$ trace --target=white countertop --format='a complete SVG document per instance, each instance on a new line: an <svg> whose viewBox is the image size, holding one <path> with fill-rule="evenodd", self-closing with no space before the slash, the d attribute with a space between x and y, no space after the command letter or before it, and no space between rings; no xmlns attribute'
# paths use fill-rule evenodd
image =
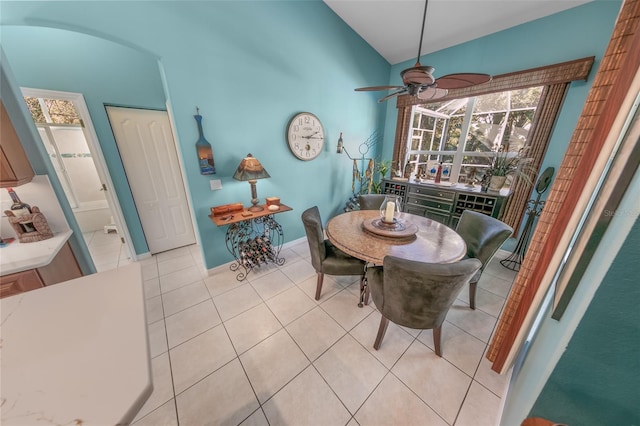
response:
<svg viewBox="0 0 640 426"><path fill-rule="evenodd" d="M49 264L64 245L72 234L71 230L63 232L55 233L53 237L42 241L27 243L21 243L16 239L5 247L0 248L0 275L6 275L45 266Z"/></svg>
<svg viewBox="0 0 640 426"><path fill-rule="evenodd" d="M0 391L0 423L6 425L45 425L59 424L112 425L128 423L133 419L152 391L149 349L147 337L141 267L135 263L118 269L91 275L9 297L0 300L1 332L0 362L2 385Z"/></svg>

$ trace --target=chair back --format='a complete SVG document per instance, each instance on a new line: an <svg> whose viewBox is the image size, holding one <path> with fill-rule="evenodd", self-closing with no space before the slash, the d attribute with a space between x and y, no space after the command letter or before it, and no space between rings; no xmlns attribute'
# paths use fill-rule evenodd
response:
<svg viewBox="0 0 640 426"><path fill-rule="evenodd" d="M469 210L464 210L457 225L456 232L465 240L467 247L467 256L473 258L479 259L482 263L482 271L500 247L513 233L513 229L509 226L499 220L481 213L476 212Z"/></svg>
<svg viewBox="0 0 640 426"><path fill-rule="evenodd" d="M384 317L399 325L419 329L426 329L437 328L443 323L447 313L463 286L474 276L481 266L481 262L476 259L465 259L454 263L442 264L427 263L403 259L392 256L386 256L383 261L383 267L370 268L367 273L368 281L371 286L371 295L376 306Z"/></svg>
<svg viewBox="0 0 640 426"><path fill-rule="evenodd" d="M360 210L379 210L385 198L385 194L360 194L358 198Z"/></svg>
<svg viewBox="0 0 640 426"><path fill-rule="evenodd" d="M326 248L324 240L324 232L321 217L317 205L304 211L301 216L307 237L311 255L311 261L313 266L316 271L322 270L322 262L326 257Z"/></svg>

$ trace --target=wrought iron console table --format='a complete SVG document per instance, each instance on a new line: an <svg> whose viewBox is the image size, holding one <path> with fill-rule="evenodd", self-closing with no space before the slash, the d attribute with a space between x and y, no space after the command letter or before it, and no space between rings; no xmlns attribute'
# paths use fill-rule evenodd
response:
<svg viewBox="0 0 640 426"><path fill-rule="evenodd" d="M229 265L232 271L239 271L235 278L239 281L244 280L253 269L267 263L274 263L279 266L285 264L285 259L279 256L284 241L284 237L281 225L273 218L275 214L293 210L286 205L280 204L278 210L274 211L269 210L267 205L263 205L263 210L258 212L251 212L246 209L220 216L209 215L210 219L219 227L228 226L226 233L225 243L228 250L236 260Z"/></svg>

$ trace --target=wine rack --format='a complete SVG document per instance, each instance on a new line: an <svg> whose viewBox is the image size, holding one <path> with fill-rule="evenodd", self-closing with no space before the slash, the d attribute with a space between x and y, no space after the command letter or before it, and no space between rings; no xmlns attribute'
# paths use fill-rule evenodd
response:
<svg viewBox="0 0 640 426"><path fill-rule="evenodd" d="M282 245L284 241L284 237L281 225L270 216L262 216L254 219L231 224L227 231L226 238L226 247L236 260L229 266L232 271L239 271L235 278L241 282L254 269L269 263L273 263L279 266L285 264L285 259L279 256Z"/></svg>
<svg viewBox="0 0 640 426"><path fill-rule="evenodd" d="M273 218L275 214L293 210L284 204L278 204L278 209L274 211L269 210L269 206L263 204L263 210L259 212L251 212L240 205L240 210L232 208L236 205L227 205L212 208L211 220L218 226L228 226L225 238L226 249L232 254L234 260L229 266L232 271L237 272L236 278L239 282L244 280L250 272L266 264L274 264L281 266L285 263L285 259L279 255L284 241L283 227ZM222 209L227 206L231 206L231 209Z"/></svg>
<svg viewBox="0 0 640 426"><path fill-rule="evenodd" d="M458 197L456 201L456 207L455 212L460 215L465 210L471 210L491 216L496 204L496 198L494 197L474 195L464 194L458 194Z"/></svg>

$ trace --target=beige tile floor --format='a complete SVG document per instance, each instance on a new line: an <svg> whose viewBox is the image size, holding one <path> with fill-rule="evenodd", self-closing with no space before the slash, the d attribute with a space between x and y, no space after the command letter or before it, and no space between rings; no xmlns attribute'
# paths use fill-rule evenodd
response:
<svg viewBox="0 0 640 426"><path fill-rule="evenodd" d="M443 329L443 359L433 353L432 332L407 329L391 324L379 352L372 348L380 317L374 306L357 307L358 289L357 277L326 277L321 301L314 301L315 278L306 241L300 240L285 246L282 253L287 262L282 266L264 266L240 283L226 265L216 268L210 276L205 275L199 247L191 246L159 254L142 262L145 291L154 391L134 420L134 425L349 425L456 425L491 426L497 422L509 377L495 374L483 356L515 274L497 262L509 254L501 251L487 268L479 284L476 311L468 309L468 291L465 287L449 313ZM112 254L104 265L116 263Z"/></svg>
<svg viewBox="0 0 640 426"><path fill-rule="evenodd" d="M101 272L122 266L131 262L125 245L121 242L120 237L116 232L111 232L106 234L101 230L93 232L87 232L83 234L84 238L96 267L97 272Z"/></svg>

